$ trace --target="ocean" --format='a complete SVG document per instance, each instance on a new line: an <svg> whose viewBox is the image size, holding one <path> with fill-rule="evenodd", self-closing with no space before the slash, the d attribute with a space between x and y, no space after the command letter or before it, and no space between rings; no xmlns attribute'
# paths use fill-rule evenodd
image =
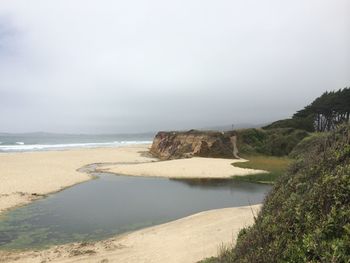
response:
<svg viewBox="0 0 350 263"><path fill-rule="evenodd" d="M151 133L133 134L103 134L99 135L81 134L62 134L40 133L14 134L0 133L0 152L17 152L36 151L59 150L78 148L116 147L124 145L151 143L155 134Z"/></svg>

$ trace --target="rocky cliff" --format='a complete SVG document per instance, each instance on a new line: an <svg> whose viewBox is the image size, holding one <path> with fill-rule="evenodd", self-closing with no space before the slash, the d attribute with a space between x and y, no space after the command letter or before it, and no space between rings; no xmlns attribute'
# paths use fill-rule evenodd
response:
<svg viewBox="0 0 350 263"><path fill-rule="evenodd" d="M238 151L236 145L236 135L235 131L223 132L199 131L195 130L191 130L186 132L158 132L154 139L151 149L151 153L155 156L163 160L193 157L191 156L208 157L233 158L238 158Z"/></svg>

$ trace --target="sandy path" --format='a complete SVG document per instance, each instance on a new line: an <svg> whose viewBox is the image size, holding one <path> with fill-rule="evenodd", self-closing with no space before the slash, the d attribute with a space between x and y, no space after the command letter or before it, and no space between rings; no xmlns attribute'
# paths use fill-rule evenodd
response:
<svg viewBox="0 0 350 263"><path fill-rule="evenodd" d="M234 175L239 176L266 172L261 170L245 169L232 166L232 163L246 161L246 160L211 158L191 158L189 159L183 159L164 161L153 163L132 164L114 165L105 166L102 170L118 174L138 176L152 176L157 177L180 178L228 178Z"/></svg>
<svg viewBox="0 0 350 263"><path fill-rule="evenodd" d="M227 208L203 212L164 224L148 228L110 239L91 244L73 244L54 247L50 249L39 252L9 253L0 252L0 262L21 262L30 263L49 262L99 262L103 263L112 262L135 263L151 262L154 263L191 263L217 254L219 248L222 243L234 243L239 230L243 227L253 224L253 213L256 214L259 209L259 204L251 207L247 207ZM16 258L21 260L16 261Z"/></svg>

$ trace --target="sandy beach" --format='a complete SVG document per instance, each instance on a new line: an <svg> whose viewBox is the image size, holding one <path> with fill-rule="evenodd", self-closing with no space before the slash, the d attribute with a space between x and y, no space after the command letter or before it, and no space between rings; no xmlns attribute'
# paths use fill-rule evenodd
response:
<svg viewBox="0 0 350 263"><path fill-rule="evenodd" d="M202 158L196 158L157 162L157 160L147 156L149 145L112 148L85 149L23 153L6 153L0 154L0 211L22 205L48 194L85 181L92 178L89 174L77 171L83 166L94 163L137 163L135 164L111 164L103 168L114 173L142 176L155 176L185 178L223 178L238 175L250 174L258 171L234 167L230 164L237 160ZM239 230L253 222L252 207L241 207L237 208L229 208L207 211L164 224L129 233L110 239L90 244L68 244L37 252L0 252L0 262L44 262L48 261L61 262L194 262L206 257L215 255L221 243L234 241ZM260 206L253 206L254 211Z"/></svg>
<svg viewBox="0 0 350 263"><path fill-rule="evenodd" d="M166 262L173 263L191 263L196 262L204 258L216 255L222 244L234 244L237 234L241 228L252 224L254 220L252 215L257 213L260 207L259 205L247 207L228 208L206 211L164 224L144 229L94 243L77 243L53 247L47 250L15 253L0 251L0 262L21 262L30 263L53 262L67 263L70 262L111 262L140 263L147 262L162 263Z"/></svg>
<svg viewBox="0 0 350 263"><path fill-rule="evenodd" d="M0 153L0 212L15 206L27 203L43 195L58 191L75 184L89 180L92 177L86 173L79 172L78 169L86 165L94 163L123 162L143 162L155 160L148 157L144 157L143 153L148 152L148 145L142 146L134 146L115 148L82 149L59 151L32 152L16 153Z"/></svg>
<svg viewBox="0 0 350 263"><path fill-rule="evenodd" d="M91 176L86 173L80 172L77 170L86 165L96 163L119 163L104 166L102 170L118 174L138 176L157 176L172 178L226 178L236 175L245 175L264 171L248 169L243 169L230 165L235 162L240 162L245 160L239 160L212 158L197 158L174 160L157 162L157 159L151 158L147 156L149 145L136 146L132 146L113 148L79 149L73 150L17 153L0 153L0 212L15 206L25 204L42 196L91 179ZM126 164L128 163L139 163L137 164Z"/></svg>
<svg viewBox="0 0 350 263"><path fill-rule="evenodd" d="M112 165L106 166L101 170L118 174L138 176L166 177L169 178L229 178L233 176L241 176L259 173L263 173L266 171L250 169L244 169L232 166L232 163L247 161L243 159L232 159L210 158L201 158L196 157L188 159L181 159L157 162L155 163L148 163L132 164Z"/></svg>

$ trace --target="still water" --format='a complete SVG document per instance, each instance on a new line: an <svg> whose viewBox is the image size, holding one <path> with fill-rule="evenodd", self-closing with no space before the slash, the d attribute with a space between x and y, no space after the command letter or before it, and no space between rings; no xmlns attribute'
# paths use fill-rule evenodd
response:
<svg viewBox="0 0 350 263"><path fill-rule="evenodd" d="M260 203L271 187L267 185L246 183L229 180L177 180L161 178L152 178L125 176L119 176L103 173L95 173L99 178L72 187L11 211L0 217L0 249L12 249L43 248L51 245L71 242L100 240L121 233L169 221L202 211L220 208L241 206Z"/></svg>

